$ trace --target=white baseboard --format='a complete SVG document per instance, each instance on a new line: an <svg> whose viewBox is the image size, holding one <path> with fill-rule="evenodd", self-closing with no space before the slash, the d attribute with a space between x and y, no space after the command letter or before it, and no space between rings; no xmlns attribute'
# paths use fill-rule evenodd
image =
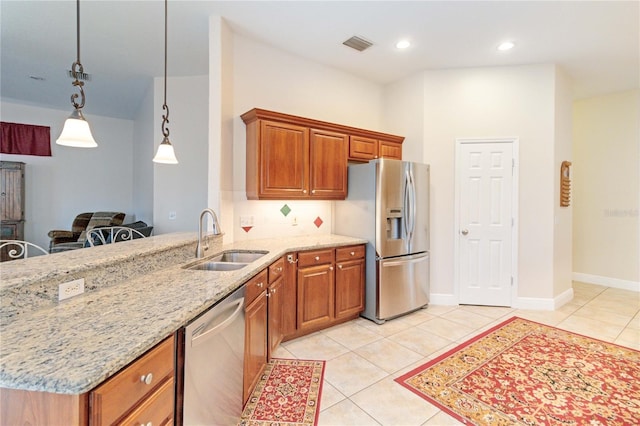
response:
<svg viewBox="0 0 640 426"><path fill-rule="evenodd" d="M458 297L453 294L438 294L430 293L430 304L438 305L453 306L458 305Z"/></svg>
<svg viewBox="0 0 640 426"><path fill-rule="evenodd" d="M601 285L614 288L629 290L633 291L640 292L640 281L633 281L595 275L576 272L573 272L572 277L573 281L577 281L586 283L595 284Z"/></svg>
<svg viewBox="0 0 640 426"><path fill-rule="evenodd" d="M559 308L573 299L573 288L570 288L553 298L538 298L518 297L515 302L513 307L518 309L533 310L547 310L552 311Z"/></svg>

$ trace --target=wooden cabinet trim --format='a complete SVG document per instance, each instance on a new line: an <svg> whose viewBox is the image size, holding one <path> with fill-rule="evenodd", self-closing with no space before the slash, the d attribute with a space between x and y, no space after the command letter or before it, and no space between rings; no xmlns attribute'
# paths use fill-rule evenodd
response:
<svg viewBox="0 0 640 426"><path fill-rule="evenodd" d="M270 120L324 130L356 136L360 136L402 144L404 137L381 132L352 127L344 125L317 120L293 115L287 114L256 108L255 108L241 115L241 117L246 125L257 120Z"/></svg>

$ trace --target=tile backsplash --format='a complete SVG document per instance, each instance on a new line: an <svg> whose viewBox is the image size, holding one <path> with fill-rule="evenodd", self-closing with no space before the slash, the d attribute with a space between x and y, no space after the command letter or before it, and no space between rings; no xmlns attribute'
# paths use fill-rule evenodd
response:
<svg viewBox="0 0 640 426"><path fill-rule="evenodd" d="M332 201L307 201L285 200L278 201L254 200L246 200L236 195L233 205L234 227L233 233L235 241L255 239L285 237L320 234L330 234L332 226Z"/></svg>

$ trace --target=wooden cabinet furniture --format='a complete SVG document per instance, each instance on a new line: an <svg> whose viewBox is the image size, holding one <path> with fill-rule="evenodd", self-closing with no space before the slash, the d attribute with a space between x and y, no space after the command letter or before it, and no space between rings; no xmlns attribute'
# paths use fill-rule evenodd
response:
<svg viewBox="0 0 640 426"><path fill-rule="evenodd" d="M126 368L90 392L90 425L110 425L115 423L147 425L150 421L153 425L168 425L173 423L174 413L174 360L175 346L174 337L170 336Z"/></svg>
<svg viewBox="0 0 640 426"><path fill-rule="evenodd" d="M73 395L6 389L0 389L0 407L11 407L11 410L5 409L0 410L0 424L7 425L19 424L84 425L138 424L143 425L151 424L161 426L172 425L174 421L175 399L174 393L175 367L175 336L171 335L132 363L88 393Z"/></svg>
<svg viewBox="0 0 640 426"><path fill-rule="evenodd" d="M365 247L361 245L359 246L336 248L335 292L335 319L351 318L354 315L359 315L364 309L364 288L363 286L365 274Z"/></svg>
<svg viewBox="0 0 640 426"><path fill-rule="evenodd" d="M243 405L246 403L262 372L266 366L268 353L267 350L267 310L268 308L266 294L268 282L268 271L265 269L246 283L245 294L245 333L243 391Z"/></svg>
<svg viewBox="0 0 640 426"><path fill-rule="evenodd" d="M396 140L386 140L360 136L351 136L349 143L349 161L361 162L383 157L401 160L402 158L402 144Z"/></svg>
<svg viewBox="0 0 640 426"><path fill-rule="evenodd" d="M283 325L284 339L289 340L357 317L364 309L365 259L365 245L352 246L317 250L288 254L284 270L295 271L295 276L291 271L289 276L295 277L294 285L285 281Z"/></svg>
<svg viewBox="0 0 640 426"><path fill-rule="evenodd" d="M246 193L248 199L322 199L326 200L345 199L347 192L347 165L349 160L362 162L380 156L401 158L401 152L403 137L361 129L260 109L252 109L241 116L246 126ZM368 147L368 142L374 145Z"/></svg>
<svg viewBox="0 0 640 426"><path fill-rule="evenodd" d="M317 329L328 326L334 319L333 307L334 303L334 249L328 249L298 253L298 260L297 287L298 291L297 302L297 327L300 332Z"/></svg>
<svg viewBox="0 0 640 426"><path fill-rule="evenodd" d="M0 161L0 240L25 240L24 233L25 203L25 163L21 162ZM8 247L4 247L0 253L0 261L8 260Z"/></svg>
<svg viewBox="0 0 640 426"><path fill-rule="evenodd" d="M268 359L271 359L273 353L281 342L283 338L283 315L284 263L284 258L280 258L269 267L268 272L268 278L269 286L267 291L268 301Z"/></svg>

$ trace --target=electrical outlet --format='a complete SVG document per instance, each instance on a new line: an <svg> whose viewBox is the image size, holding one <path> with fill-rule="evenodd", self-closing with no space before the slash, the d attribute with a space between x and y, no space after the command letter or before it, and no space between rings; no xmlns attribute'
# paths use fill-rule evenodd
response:
<svg viewBox="0 0 640 426"><path fill-rule="evenodd" d="M241 227L245 227L254 226L254 217L252 216L240 216L240 225Z"/></svg>
<svg viewBox="0 0 640 426"><path fill-rule="evenodd" d="M60 284L59 287L59 295L58 300L61 301L83 293L84 293L84 278L80 278L75 280Z"/></svg>
<svg viewBox="0 0 640 426"><path fill-rule="evenodd" d="M298 218L295 216L293 216L291 225L293 226L297 226L298 224Z"/></svg>
<svg viewBox="0 0 640 426"><path fill-rule="evenodd" d="M177 213L174 211L170 211L169 214L168 219L171 220L175 220L177 216Z"/></svg>

